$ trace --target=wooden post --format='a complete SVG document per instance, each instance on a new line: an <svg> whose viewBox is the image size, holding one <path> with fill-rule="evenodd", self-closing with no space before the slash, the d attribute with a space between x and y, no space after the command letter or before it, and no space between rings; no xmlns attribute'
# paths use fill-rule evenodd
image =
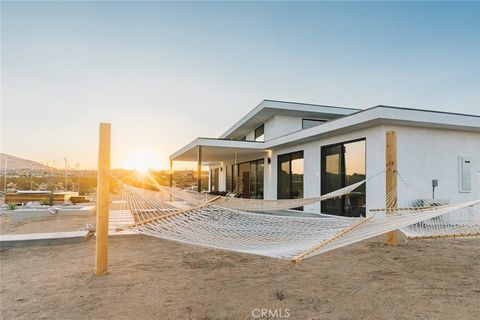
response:
<svg viewBox="0 0 480 320"><path fill-rule="evenodd" d="M104 275L107 273L108 253L108 235L109 213L109 190L110 168L110 129L111 127L109 123L100 123L99 132L98 174L97 183L97 208L96 212L97 216L96 223L96 246L95 269L95 275Z"/></svg>
<svg viewBox="0 0 480 320"><path fill-rule="evenodd" d="M386 209L393 209L397 208L397 199L398 201L397 188L397 136L395 131L387 131L386 134ZM388 232L386 236L386 244L392 246L396 246L398 241L397 238L397 232L395 229L394 231ZM388 211L385 213L388 214Z"/></svg>
<svg viewBox="0 0 480 320"><path fill-rule="evenodd" d="M202 170L202 151L201 146L198 146L197 153L197 191L200 192L202 191L201 185L202 179L201 175L202 173L201 168Z"/></svg>

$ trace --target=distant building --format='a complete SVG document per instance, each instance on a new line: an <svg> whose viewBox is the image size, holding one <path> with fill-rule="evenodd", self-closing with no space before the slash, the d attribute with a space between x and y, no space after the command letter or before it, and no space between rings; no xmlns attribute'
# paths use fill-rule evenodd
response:
<svg viewBox="0 0 480 320"><path fill-rule="evenodd" d="M74 197L78 197L78 192L70 192L72 191L64 192L54 192L52 195L52 192L47 190L19 190L16 192L7 192L5 199L5 203L26 203L32 201L41 201L45 200L50 201L51 198L54 203L62 203L70 201L70 198Z"/></svg>

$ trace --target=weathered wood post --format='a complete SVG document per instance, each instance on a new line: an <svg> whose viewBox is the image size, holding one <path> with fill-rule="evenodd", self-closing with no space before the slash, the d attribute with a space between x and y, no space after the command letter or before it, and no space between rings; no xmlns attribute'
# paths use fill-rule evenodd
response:
<svg viewBox="0 0 480 320"><path fill-rule="evenodd" d="M99 132L98 170L97 186L96 235L96 246L95 269L95 275L104 275L107 273L108 253L108 234L109 212L109 191L110 169L110 147L111 127L109 123L100 123Z"/></svg>
<svg viewBox="0 0 480 320"><path fill-rule="evenodd" d="M386 214L390 214L389 209L397 208L398 195L397 192L397 136L395 131L387 131L386 134L386 210ZM386 244L393 246L397 246L397 232L395 229L394 231L388 232L386 236Z"/></svg>

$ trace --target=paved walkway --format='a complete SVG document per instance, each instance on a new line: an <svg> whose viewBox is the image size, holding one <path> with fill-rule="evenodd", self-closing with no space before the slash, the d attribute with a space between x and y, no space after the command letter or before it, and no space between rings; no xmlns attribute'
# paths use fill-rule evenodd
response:
<svg viewBox="0 0 480 320"><path fill-rule="evenodd" d="M135 234L137 233L127 230L125 230L118 232L115 231L116 227L134 223L134 220L132 215L130 211L128 210L110 210L109 215L109 235L114 235L112 236L121 235Z"/></svg>
<svg viewBox="0 0 480 320"><path fill-rule="evenodd" d="M30 245L42 245L63 244L79 242L86 240L90 231L84 230L86 231L60 232L44 233L22 234L0 235L0 247L14 247Z"/></svg>

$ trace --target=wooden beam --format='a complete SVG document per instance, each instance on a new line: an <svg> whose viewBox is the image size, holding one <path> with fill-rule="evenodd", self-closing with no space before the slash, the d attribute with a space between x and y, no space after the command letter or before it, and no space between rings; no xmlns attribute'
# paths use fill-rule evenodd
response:
<svg viewBox="0 0 480 320"><path fill-rule="evenodd" d="M197 153L197 191L200 192L202 191L201 185L202 181L202 176L201 178L202 170L202 147L200 146L198 146Z"/></svg>
<svg viewBox="0 0 480 320"><path fill-rule="evenodd" d="M393 209L397 208L398 199L397 188L397 136L395 131L387 131L386 134L386 205L387 213ZM392 246L398 245L397 232L395 229L394 231L388 232L386 236L386 244Z"/></svg>
<svg viewBox="0 0 480 320"><path fill-rule="evenodd" d="M111 127L109 123L100 123L99 132L98 172L97 185L96 238L95 275L104 275L107 273L108 253L108 234L109 212L109 190L110 168L110 145Z"/></svg>
<svg viewBox="0 0 480 320"><path fill-rule="evenodd" d="M343 236L349 232L373 218L373 216L370 216L372 217L362 219L355 223L342 230L332 237L322 242L307 250L291 259L292 263L297 263L303 260L310 254L316 251L337 239Z"/></svg>
<svg viewBox="0 0 480 320"><path fill-rule="evenodd" d="M423 240L434 239L459 238L480 237L480 232L475 232L477 233L467 233L453 234L437 235L425 236L421 236L407 237L408 240Z"/></svg>
<svg viewBox="0 0 480 320"><path fill-rule="evenodd" d="M370 212L382 212L386 211L387 212L392 211L396 212L401 211L423 211L427 210L436 209L440 207L438 206L423 206L421 207L411 207L391 208L377 208L369 209Z"/></svg>

